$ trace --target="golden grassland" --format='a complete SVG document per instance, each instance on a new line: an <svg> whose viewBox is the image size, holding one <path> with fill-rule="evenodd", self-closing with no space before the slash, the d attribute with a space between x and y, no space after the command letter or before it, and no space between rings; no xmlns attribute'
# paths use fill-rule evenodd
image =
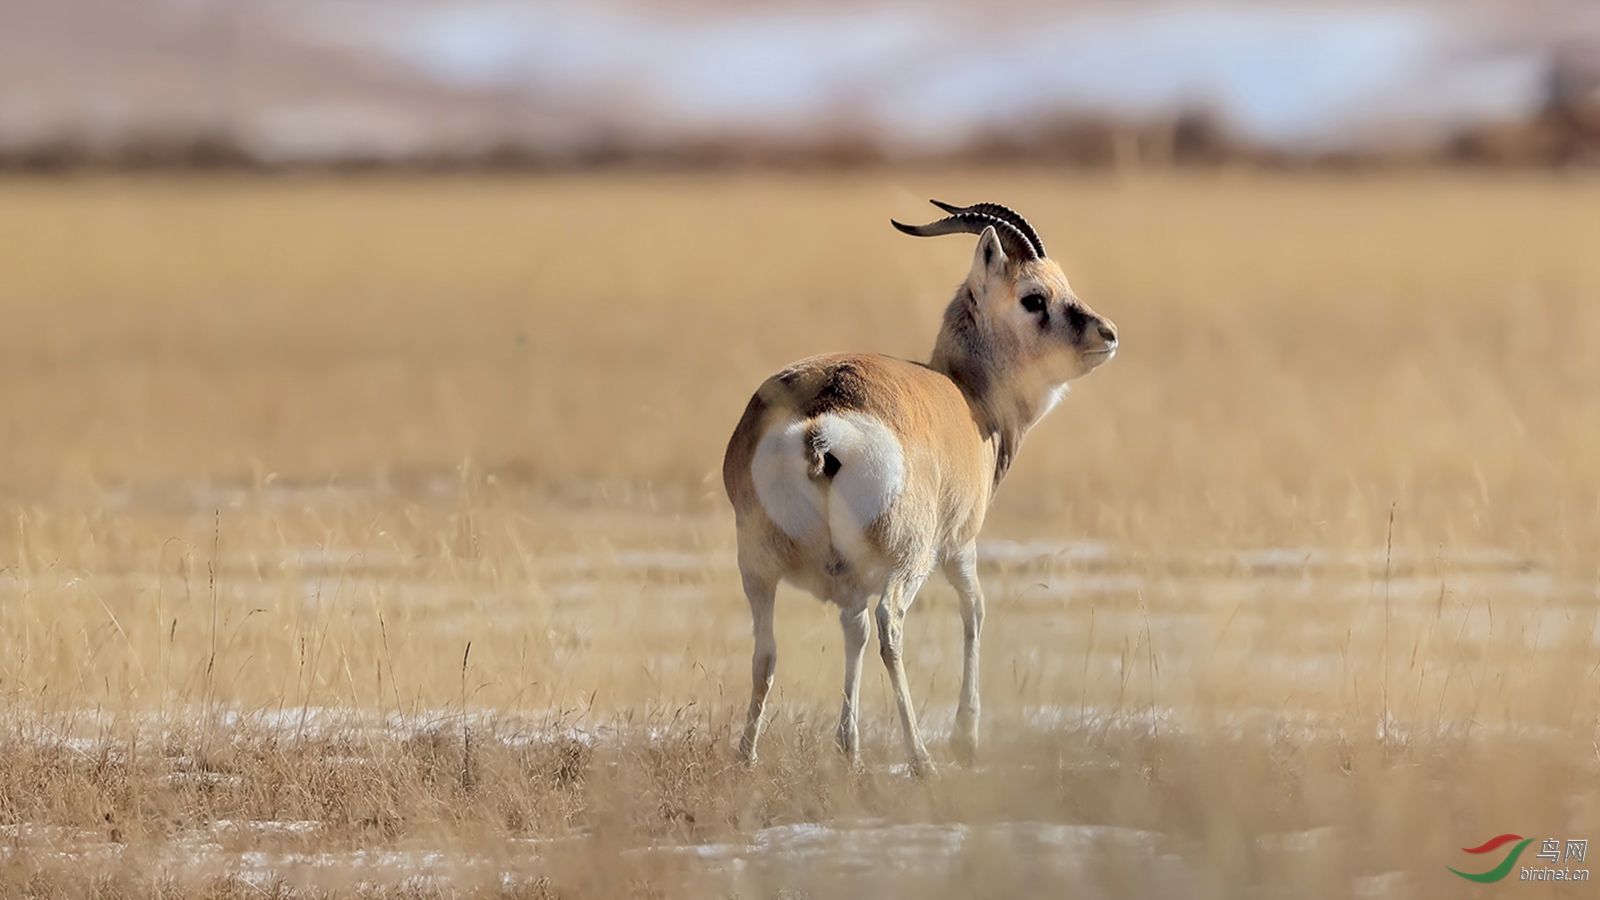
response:
<svg viewBox="0 0 1600 900"><path fill-rule="evenodd" d="M1443 870L1489 868L1458 849L1507 830L1540 838L1600 838L1600 684L1600 180L1562 175L1066 175L1042 171L906 171L849 175L655 174L536 177L0 180L0 695L0 887L31 896L1118 896L1453 896L1486 891ZM1032 218L1084 299L1120 325L1124 348L1031 434L986 528L985 742L980 766L917 783L902 773L885 679L867 669L864 772L850 773L830 747L842 665L835 617L808 597L782 594L771 744L753 771L733 764L730 737L748 690L749 633L719 474L721 447L755 385L779 365L810 353L857 348L922 359L971 251L970 240L911 241L886 224L934 214L925 198L1006 201ZM950 589L930 583L907 624L908 668L932 743L948 732L959 675L959 626ZM1584 886L1503 883L1507 891L1577 895Z"/></svg>

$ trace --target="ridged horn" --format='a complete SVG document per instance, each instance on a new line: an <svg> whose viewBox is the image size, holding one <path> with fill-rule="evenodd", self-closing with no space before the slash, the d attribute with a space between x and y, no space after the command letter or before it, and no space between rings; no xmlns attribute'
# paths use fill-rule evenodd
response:
<svg viewBox="0 0 1600 900"><path fill-rule="evenodd" d="M1043 243L1037 232L1021 214L1001 204L986 202L960 207L934 199L931 203L948 213L956 214L967 213L978 213L992 216L1006 221L1015 227L1025 236L1040 258L1048 256Z"/></svg>
<svg viewBox="0 0 1600 900"><path fill-rule="evenodd" d="M994 227L1007 255L1018 260L1037 260L1040 256L1033 245L1022 232L1009 222L991 215L980 213L958 213L925 225L913 226L891 219L891 224L900 231L914 236L929 237L957 233L981 234L986 227Z"/></svg>

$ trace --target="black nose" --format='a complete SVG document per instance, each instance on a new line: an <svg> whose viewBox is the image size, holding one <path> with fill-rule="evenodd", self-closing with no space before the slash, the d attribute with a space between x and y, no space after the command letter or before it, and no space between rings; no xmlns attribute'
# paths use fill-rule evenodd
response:
<svg viewBox="0 0 1600 900"><path fill-rule="evenodd" d="M1098 326L1098 333L1103 340L1108 343L1114 343L1116 340L1116 329L1108 323L1102 321Z"/></svg>

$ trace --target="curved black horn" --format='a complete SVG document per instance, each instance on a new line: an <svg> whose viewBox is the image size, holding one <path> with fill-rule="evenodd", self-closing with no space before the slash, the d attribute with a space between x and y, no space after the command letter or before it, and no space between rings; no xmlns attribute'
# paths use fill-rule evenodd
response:
<svg viewBox="0 0 1600 900"><path fill-rule="evenodd" d="M1036 231L1021 214L1001 204L985 202L964 207L960 207L934 199L930 203L951 214L976 213L988 215L1001 219L1012 225L1025 236L1040 258L1047 256L1042 240Z"/></svg>
<svg viewBox="0 0 1600 900"><path fill-rule="evenodd" d="M962 212L926 225L912 226L891 219L891 224L899 230L910 235L926 237L957 233L981 234L986 227L994 227L1007 255L1020 260L1033 260L1041 258L1034 246L1020 230L1007 221L987 214Z"/></svg>

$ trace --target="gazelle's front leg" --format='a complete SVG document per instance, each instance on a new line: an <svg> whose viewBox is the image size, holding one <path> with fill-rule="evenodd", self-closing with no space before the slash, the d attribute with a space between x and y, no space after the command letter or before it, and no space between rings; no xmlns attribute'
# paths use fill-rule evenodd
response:
<svg viewBox="0 0 1600 900"><path fill-rule="evenodd" d="M958 593L963 624L963 672L961 690L951 744L957 760L968 767L973 763L979 742L978 732L980 716L979 679L979 645L985 609L985 602L977 576L975 544L970 543L944 562L943 571Z"/></svg>
<svg viewBox="0 0 1600 900"><path fill-rule="evenodd" d="M844 636L845 671L842 706L837 734L838 745L853 766L857 763L859 746L858 715L860 678L865 646L868 639L871 625L869 617L866 596L852 601L850 606L841 609L840 620Z"/></svg>
<svg viewBox="0 0 1600 900"><path fill-rule="evenodd" d="M773 626L774 606L776 583L762 579L746 571L743 575L744 587L751 610L753 621L754 648L752 658L752 693L747 715L747 720L740 744L740 758L748 764L756 759L756 748L763 722L764 704L772 683L776 660L776 647Z"/></svg>
<svg viewBox="0 0 1600 900"><path fill-rule="evenodd" d="M928 753L919 733L915 708L909 693L902 660L902 641L904 616L926 575L920 574L908 577L896 572L890 579L876 610L881 655L885 665L895 694L911 770L916 776L932 772Z"/></svg>

